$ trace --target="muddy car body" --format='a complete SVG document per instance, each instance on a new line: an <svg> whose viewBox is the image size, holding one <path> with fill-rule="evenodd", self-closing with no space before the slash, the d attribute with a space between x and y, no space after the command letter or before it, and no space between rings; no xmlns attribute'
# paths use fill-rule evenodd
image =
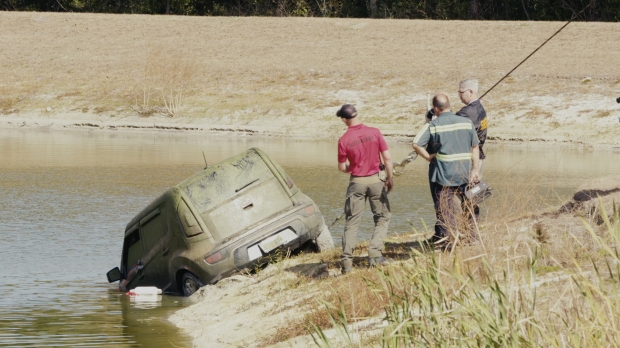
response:
<svg viewBox="0 0 620 348"><path fill-rule="evenodd" d="M179 293L188 295L204 284L214 283L223 278L245 269L250 269L266 261L270 255L280 248L293 250L308 242L330 247L333 244L322 215L314 202L300 191L282 168L259 149L253 148L241 154L209 167L168 190L154 201L128 223L125 231L120 268L115 268L107 274L109 282L120 280L119 287L123 292L138 286L155 286L169 293Z"/></svg>

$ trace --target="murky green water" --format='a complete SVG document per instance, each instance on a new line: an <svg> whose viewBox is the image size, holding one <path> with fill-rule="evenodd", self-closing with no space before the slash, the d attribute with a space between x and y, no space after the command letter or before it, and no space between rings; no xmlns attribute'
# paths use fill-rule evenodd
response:
<svg viewBox="0 0 620 348"><path fill-rule="evenodd" d="M252 147L261 147L284 167L299 187L319 205L328 224L341 214L348 177L336 170L336 143L178 134L137 134L9 129L0 131L0 230L2 234L0 241L0 346L108 346L191 347L191 339L166 322L166 318L173 311L189 304L183 297L162 296L160 301L151 303L139 302L118 293L115 286L107 283L104 273L119 264L124 225L146 205L166 189L204 167L203 150L208 161L214 163ZM489 146L485 178L490 185L499 188L485 206L491 213L495 204L508 199L523 189L538 197L535 208L556 205L568 196L586 179L620 173L620 152L569 149ZM395 191L390 196L393 214L390 231L402 232L410 229L409 219L419 228L421 218L432 225L434 217L426 176L426 164L419 160L407 166L406 173L397 178ZM406 144L393 142L389 144L395 160L400 160L412 149ZM368 240L372 218L370 212L366 212L359 238ZM339 221L331 230L338 245L343 226Z"/></svg>

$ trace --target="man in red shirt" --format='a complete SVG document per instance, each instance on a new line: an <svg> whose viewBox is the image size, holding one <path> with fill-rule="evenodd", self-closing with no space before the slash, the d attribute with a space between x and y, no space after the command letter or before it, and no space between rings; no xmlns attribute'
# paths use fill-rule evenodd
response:
<svg viewBox="0 0 620 348"><path fill-rule="evenodd" d="M350 181L347 192L345 207L346 224L342 242L343 250L341 257L342 274L351 272L353 257L352 253L356 243L356 237L361 216L364 209L366 198L370 202L370 206L374 215L375 229L371 239L368 252L370 266L392 262L380 253L383 248L391 215L387 194L393 189L393 166L391 156L387 145L379 129L364 126L357 117L357 113L353 105L346 104L336 113L348 127L347 132L338 140L338 169L342 172L350 174ZM382 157L385 168L386 174L385 183L379 176Z"/></svg>

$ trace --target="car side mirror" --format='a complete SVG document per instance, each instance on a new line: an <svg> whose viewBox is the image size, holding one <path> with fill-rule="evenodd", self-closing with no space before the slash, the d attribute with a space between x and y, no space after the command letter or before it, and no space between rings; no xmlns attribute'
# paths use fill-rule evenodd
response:
<svg viewBox="0 0 620 348"><path fill-rule="evenodd" d="M110 283L118 281L122 278L122 275L120 269L117 267L115 267L106 274L109 283Z"/></svg>

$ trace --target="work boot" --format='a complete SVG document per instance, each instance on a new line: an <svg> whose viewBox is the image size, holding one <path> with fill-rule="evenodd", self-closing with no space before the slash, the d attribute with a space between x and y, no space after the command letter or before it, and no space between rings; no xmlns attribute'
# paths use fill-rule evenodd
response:
<svg viewBox="0 0 620 348"><path fill-rule="evenodd" d="M395 261L391 258L387 258L383 256L378 256L380 257L369 257L369 266L371 267L382 266L390 264L394 262Z"/></svg>
<svg viewBox="0 0 620 348"><path fill-rule="evenodd" d="M449 250L451 246L451 241L450 243L449 238L436 235L433 235L428 241L431 247L431 248L436 250L445 251Z"/></svg>
<svg viewBox="0 0 620 348"><path fill-rule="evenodd" d="M342 260L341 263L341 274L347 274L352 272L352 260Z"/></svg>

